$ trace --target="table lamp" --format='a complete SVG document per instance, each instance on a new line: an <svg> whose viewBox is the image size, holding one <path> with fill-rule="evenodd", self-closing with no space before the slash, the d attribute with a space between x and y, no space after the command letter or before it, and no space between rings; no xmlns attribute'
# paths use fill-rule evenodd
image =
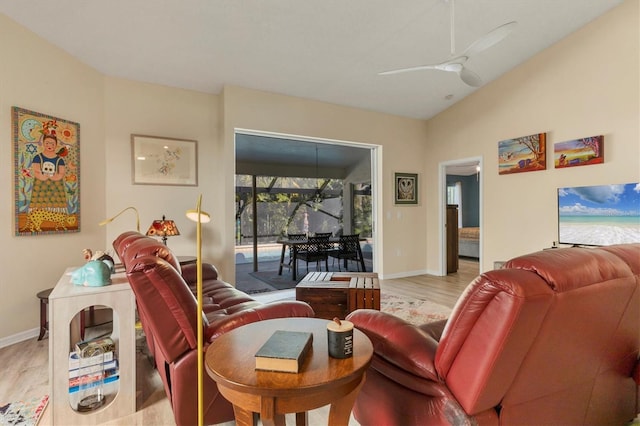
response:
<svg viewBox="0 0 640 426"><path fill-rule="evenodd" d="M138 210L134 207L133 206L129 206L124 209L114 216L110 218L106 219L102 221L97 225L102 226L103 226L111 222L118 217L123 213L128 210L133 210L136 214L136 228L139 233L140 231L140 222Z"/></svg>
<svg viewBox="0 0 640 426"><path fill-rule="evenodd" d="M203 283L202 270L202 234L201 227L202 223L206 223L210 222L211 218L209 214L201 210L202 195L200 195L197 202L196 209L186 211L186 217L197 223L197 284L196 288L197 296L197 310L196 314L197 334L198 368L197 372L198 376L197 382L198 396L198 426L203 426L204 420L203 382L203 361L203 329L202 314L203 304L202 287Z"/></svg>
<svg viewBox="0 0 640 426"><path fill-rule="evenodd" d="M169 236L174 236L181 235L177 227L177 226L173 220L166 220L165 216L163 215L161 220L154 220L150 226L146 233L147 236L157 236L162 237L162 242L167 246L167 240Z"/></svg>

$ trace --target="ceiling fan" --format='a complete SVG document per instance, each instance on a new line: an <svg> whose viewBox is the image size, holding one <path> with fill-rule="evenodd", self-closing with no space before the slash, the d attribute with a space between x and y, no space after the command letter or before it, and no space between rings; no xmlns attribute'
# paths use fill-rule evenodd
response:
<svg viewBox="0 0 640 426"><path fill-rule="evenodd" d="M460 55L455 54L454 0L446 0L450 3L451 39L451 59L437 64L426 65L392 70L379 73L379 75L389 75L415 71L430 70L437 70L457 73L465 84L474 87L478 87L482 85L482 80L477 74L465 67L465 64L470 57L483 51L493 46L505 38L517 25L516 21L509 22L494 29L474 42Z"/></svg>

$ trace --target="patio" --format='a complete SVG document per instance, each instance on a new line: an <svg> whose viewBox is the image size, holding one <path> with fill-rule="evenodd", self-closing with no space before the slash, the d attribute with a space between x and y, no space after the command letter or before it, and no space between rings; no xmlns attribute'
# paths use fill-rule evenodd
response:
<svg viewBox="0 0 640 426"><path fill-rule="evenodd" d="M258 272L253 272L253 255L251 246L236 246L236 271L235 284L238 289L248 293L253 294L292 288L305 276L307 271L305 262L298 260L298 281L291 280L291 271L284 267L282 275L278 275L279 260L282 246L278 244L260 244L258 248ZM373 267L371 245L367 242L362 242L362 248L366 269L370 273ZM329 271L339 271L338 263L329 258ZM357 271L357 263L350 261L348 265L348 271ZM312 262L309 266L309 273L317 270ZM288 259L288 253L285 257L285 263ZM324 272L324 264L321 268Z"/></svg>

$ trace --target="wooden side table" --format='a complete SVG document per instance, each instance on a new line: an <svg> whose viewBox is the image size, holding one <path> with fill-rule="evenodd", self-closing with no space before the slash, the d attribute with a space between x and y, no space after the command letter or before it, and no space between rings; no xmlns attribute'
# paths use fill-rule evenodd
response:
<svg viewBox="0 0 640 426"><path fill-rule="evenodd" d="M208 373L217 383L221 394L233 404L237 425L253 425L253 413L259 413L263 425L285 425L285 413L296 413L296 425L307 424L307 411L330 404L329 425L347 425L355 399L365 379L365 372L371 360L373 349L371 342L362 331L354 329L354 357L345 359L330 358L328 354L326 320L314 318L282 318L262 321L242 326L219 337L208 347L205 357L205 367ZM308 331L313 333L313 349L307 354L300 373L284 373L255 370L255 353L276 330Z"/></svg>
<svg viewBox="0 0 640 426"><path fill-rule="evenodd" d="M48 316L48 299L50 294L53 290L53 288L51 288L38 292L36 295L40 302L40 329L39 336L37 340L42 340L45 335L48 331L49 327Z"/></svg>
<svg viewBox="0 0 640 426"><path fill-rule="evenodd" d="M197 261L197 257L195 256L177 256L177 259L180 265L182 266L190 264L195 264Z"/></svg>

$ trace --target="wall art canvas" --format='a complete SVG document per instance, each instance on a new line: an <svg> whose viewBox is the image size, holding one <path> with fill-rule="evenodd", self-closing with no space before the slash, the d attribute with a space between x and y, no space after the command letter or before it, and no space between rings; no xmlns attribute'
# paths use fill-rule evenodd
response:
<svg viewBox="0 0 640 426"><path fill-rule="evenodd" d="M499 142L499 175L525 172L542 170L546 170L546 133L542 133L511 139L504 140Z"/></svg>
<svg viewBox="0 0 640 426"><path fill-rule="evenodd" d="M413 173L395 173L395 204L418 204L418 175Z"/></svg>
<svg viewBox="0 0 640 426"><path fill-rule="evenodd" d="M598 164L604 163L604 139L602 135L567 141L554 144L554 160L555 168L562 168L587 165Z"/></svg>
<svg viewBox="0 0 640 426"><path fill-rule="evenodd" d="M132 179L134 184L197 186L197 141L191 140L170 138L133 134L131 138L132 144Z"/></svg>
<svg viewBox="0 0 640 426"><path fill-rule="evenodd" d="M14 144L15 222L15 236L59 233L80 232L80 124L70 121L16 107L12 108L12 129Z"/></svg>

